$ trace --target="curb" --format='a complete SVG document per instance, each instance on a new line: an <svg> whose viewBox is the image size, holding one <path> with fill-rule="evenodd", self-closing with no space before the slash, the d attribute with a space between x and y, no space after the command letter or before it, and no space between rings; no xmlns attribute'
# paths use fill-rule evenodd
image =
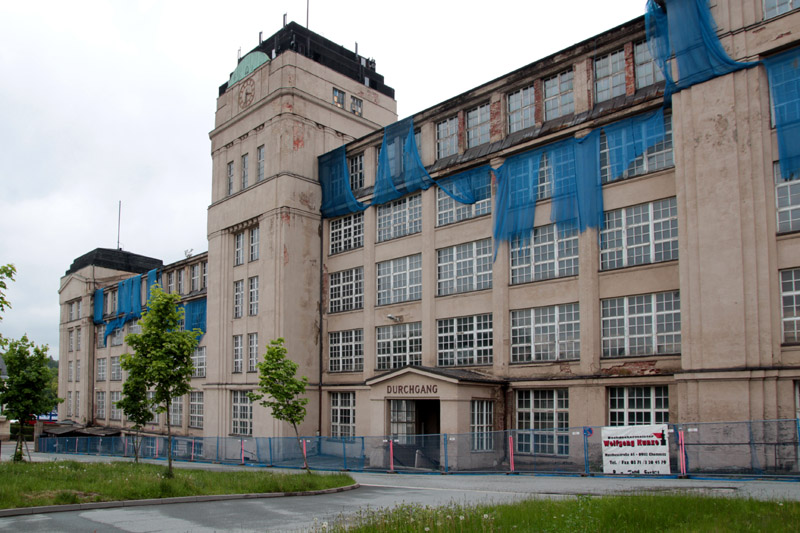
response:
<svg viewBox="0 0 800 533"><path fill-rule="evenodd" d="M0 509L0 518L6 517L83 510L87 510L154 505L159 505L244 499L259 499L295 496L312 496L338 493L353 490L360 488L360 484L356 483L348 486L313 491L297 492L230 494L191 496L151 499L111 501L105 502L93 502L81 504L71 504L18 508Z"/></svg>

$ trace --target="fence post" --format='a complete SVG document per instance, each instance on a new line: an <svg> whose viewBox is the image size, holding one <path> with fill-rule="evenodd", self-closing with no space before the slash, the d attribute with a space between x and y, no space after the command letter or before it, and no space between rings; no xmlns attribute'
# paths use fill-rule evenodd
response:
<svg viewBox="0 0 800 533"><path fill-rule="evenodd" d="M241 464L244 465L244 453L243 438L240 438L240 448L241 460Z"/></svg>
<svg viewBox="0 0 800 533"><path fill-rule="evenodd" d="M448 436L446 433L441 436L443 436L444 446L444 473L448 473L449 468L448 457Z"/></svg>
<svg viewBox="0 0 800 533"><path fill-rule="evenodd" d="M344 438L342 438L342 442L343 462L343 468L346 472L348 470L347 468L346 447L346 443Z"/></svg>
<svg viewBox="0 0 800 533"><path fill-rule="evenodd" d="M272 441L272 437L268 437L269 461L269 465L273 467L273 452Z"/></svg>
<svg viewBox="0 0 800 533"><path fill-rule="evenodd" d="M509 434L509 446L510 468L510 473L514 473L515 469L514 460L514 451L513 434Z"/></svg>
<svg viewBox="0 0 800 533"><path fill-rule="evenodd" d="M583 441L584 453L585 473L587 476L590 475L589 459L588 454L588 438L590 434L591 428L585 427L583 429Z"/></svg>
<svg viewBox="0 0 800 533"><path fill-rule="evenodd" d="M360 468L363 470L364 469L366 465L365 450L365 439L362 435L361 440L361 464Z"/></svg>
<svg viewBox="0 0 800 533"><path fill-rule="evenodd" d="M757 450L755 445L752 427L752 420L748 422L748 426L750 446L751 456L751 467L753 471L760 474L763 473L759 466L757 455Z"/></svg>
<svg viewBox="0 0 800 533"><path fill-rule="evenodd" d="M390 461L390 472L394 472L393 450L393 441L390 435L389 440Z"/></svg>

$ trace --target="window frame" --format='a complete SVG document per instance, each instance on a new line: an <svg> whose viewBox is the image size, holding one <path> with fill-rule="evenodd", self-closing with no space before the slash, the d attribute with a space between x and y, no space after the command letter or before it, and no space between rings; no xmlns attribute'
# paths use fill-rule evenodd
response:
<svg viewBox="0 0 800 533"><path fill-rule="evenodd" d="M249 229L249 262L257 261L260 257L260 226L255 226Z"/></svg>
<svg viewBox="0 0 800 533"><path fill-rule="evenodd" d="M437 160L445 158L454 155L458 153L458 116L454 115L436 123L436 150Z"/></svg>
<svg viewBox="0 0 800 533"><path fill-rule="evenodd" d="M420 253L376 263L376 306L390 305L410 301L422 300L422 254Z"/></svg>
<svg viewBox="0 0 800 533"><path fill-rule="evenodd" d="M257 147L257 183L263 181L265 178L265 146L263 144Z"/></svg>
<svg viewBox="0 0 800 533"><path fill-rule="evenodd" d="M486 238L480 240L437 249L437 296L444 296L481 290L491 289L493 284L493 255L492 238Z"/></svg>
<svg viewBox="0 0 800 533"><path fill-rule="evenodd" d="M364 216L363 212L357 212L348 215L329 220L329 255L333 255L355 249L362 248L364 244Z"/></svg>
<svg viewBox="0 0 800 533"><path fill-rule="evenodd" d="M330 391L331 437L347 440L353 440L356 435L356 396L354 391Z"/></svg>
<svg viewBox="0 0 800 533"><path fill-rule="evenodd" d="M95 400L95 419L106 419L106 391L96 391Z"/></svg>
<svg viewBox="0 0 800 533"><path fill-rule="evenodd" d="M437 319L437 367L454 367L488 365L493 364L493 320L492 313L485 313L476 315Z"/></svg>
<svg viewBox="0 0 800 533"><path fill-rule="evenodd" d="M471 447L471 452L488 452L494 450L494 401L487 399L472 399L470 402L470 425Z"/></svg>
<svg viewBox="0 0 800 533"><path fill-rule="evenodd" d="M521 88L507 94L506 99L507 103L508 133L511 134L535 125L535 89L533 84L528 86Z"/></svg>
<svg viewBox="0 0 800 533"><path fill-rule="evenodd" d="M253 430L252 403L246 393L251 391L239 390L233 390L231 393L231 398L232 414L231 418L233 435L252 436Z"/></svg>
<svg viewBox="0 0 800 533"><path fill-rule="evenodd" d="M234 266L239 266L244 264L244 231L239 231L234 234Z"/></svg>
<svg viewBox="0 0 800 533"><path fill-rule="evenodd" d="M570 68L548 77L542 80L543 92L543 104L545 121L551 120L572 114L574 113L574 70L571 66ZM548 82L552 82L553 80L557 81L555 85L549 86L557 90L551 94L548 90Z"/></svg>
<svg viewBox="0 0 800 533"><path fill-rule="evenodd" d="M346 96L346 92L333 86L332 99L332 104L337 107L343 109L345 108Z"/></svg>
<svg viewBox="0 0 800 533"><path fill-rule="evenodd" d="M553 305L510 310L510 330L511 334L510 351L510 364L519 364L560 361L580 361L581 344L580 335L580 306L579 301Z"/></svg>
<svg viewBox="0 0 800 533"><path fill-rule="evenodd" d="M579 275L579 261L580 233L576 224L547 224L534 228L529 238L525 239L518 237L513 239L509 247L510 285L516 285Z"/></svg>
<svg viewBox="0 0 800 533"><path fill-rule="evenodd" d="M350 329L352 330L330 331L328 334L328 371L332 373L355 372L363 372L364 366L363 328Z"/></svg>
<svg viewBox="0 0 800 533"><path fill-rule="evenodd" d="M625 50L622 48L594 58L593 62L594 88L595 103L601 103L626 94L626 69Z"/></svg>
<svg viewBox="0 0 800 533"><path fill-rule="evenodd" d="M259 308L259 276L253 276L248 278L248 316L257 316Z"/></svg>
<svg viewBox="0 0 800 533"><path fill-rule="evenodd" d="M204 391L189 391L189 412L188 427L198 429L202 429L204 425Z"/></svg>
<svg viewBox="0 0 800 533"><path fill-rule="evenodd" d="M647 425L656 424L669 424L669 387L665 384L655 386L607 387L607 413L609 426Z"/></svg>
<svg viewBox="0 0 800 533"><path fill-rule="evenodd" d="M233 318L235 319L242 318L243 314L244 298L244 279L234 281L233 300Z"/></svg>
<svg viewBox="0 0 800 533"><path fill-rule="evenodd" d="M249 153L246 153L241 156L241 190L246 189L249 185Z"/></svg>
<svg viewBox="0 0 800 533"><path fill-rule="evenodd" d="M515 396L515 406L517 438L517 452L525 454L560 456L568 456L570 448L569 419L569 388L557 388L555 389L517 389ZM523 399L524 393L529 393L529 399Z"/></svg>
<svg viewBox="0 0 800 533"><path fill-rule="evenodd" d="M376 327L376 370L387 370L409 366L420 366L422 362L422 323L417 321L412 323L402 323Z"/></svg>
<svg viewBox="0 0 800 533"><path fill-rule="evenodd" d="M654 58L652 57L646 40L642 40L634 43L634 66L635 86L637 90L652 85L663 82L665 78L661 69L656 63Z"/></svg>
<svg viewBox="0 0 800 533"><path fill-rule="evenodd" d="M680 290L633 295L601 299L601 359L625 358L646 356L677 355L681 354L681 333ZM617 314L607 315L607 311L613 310L622 311ZM643 342L645 350L635 349L638 344ZM631 335L632 327L637 334ZM659 297L664 297L663 301L659 302ZM637 341L635 347L631 341Z"/></svg>
<svg viewBox="0 0 800 533"><path fill-rule="evenodd" d="M193 370L192 377L202 378L206 377L206 346L197 346L193 352L192 356Z"/></svg>
<svg viewBox="0 0 800 533"><path fill-rule="evenodd" d="M258 332L254 332L252 333L248 333L248 367L247 372L256 372L257 370L259 350L258 336Z"/></svg>
<svg viewBox="0 0 800 533"><path fill-rule="evenodd" d="M109 365L110 369L109 376L109 381L122 381L122 372L121 361L120 356L109 356Z"/></svg>
<svg viewBox="0 0 800 533"><path fill-rule="evenodd" d="M467 110L465 114L466 129L466 143L467 149L489 143L490 139L490 126L491 122L490 111L490 103L486 102L471 109Z"/></svg>
<svg viewBox="0 0 800 533"><path fill-rule="evenodd" d="M243 373L243 358L244 354L243 349L243 336L240 334L236 335L233 335L232 339L233 345L232 358L233 366L232 373Z"/></svg>
<svg viewBox="0 0 800 533"><path fill-rule="evenodd" d="M677 201L676 196L604 212L604 229L600 231L600 272L642 265L679 260L679 243Z"/></svg>
<svg viewBox="0 0 800 533"><path fill-rule="evenodd" d="M363 166L364 152L347 157L348 165L348 175L350 187L353 192L361 189L365 187L364 178L364 164Z"/></svg>
<svg viewBox="0 0 800 533"><path fill-rule="evenodd" d="M378 243L392 240L422 232L422 196L420 192L377 206L377 234L376 239Z"/></svg>
<svg viewBox="0 0 800 533"><path fill-rule="evenodd" d="M329 313L335 313L363 309L364 303L363 267L355 267L355 268L334 272L329 274Z"/></svg>

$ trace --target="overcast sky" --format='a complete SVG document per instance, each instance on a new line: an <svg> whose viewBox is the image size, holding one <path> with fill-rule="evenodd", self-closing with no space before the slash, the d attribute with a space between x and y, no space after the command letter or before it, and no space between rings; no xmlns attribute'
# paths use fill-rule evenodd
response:
<svg viewBox="0 0 800 533"><path fill-rule="evenodd" d="M15 263L19 275L6 293L12 304L0 324L2 335L16 339L26 333L38 344L49 344L51 355L58 356L58 282L75 258L97 247L116 248L118 201L122 200L121 248L171 263L184 257L184 250L206 251L206 211L210 198L211 167L209 133L212 128L218 88L235 68L240 47L243 55L257 45L260 30L266 39L281 27L283 15L301 24L306 24L306 0L240 2L168 1L55 1L19 2L9 0L0 3L0 264ZM378 71L395 90L400 119L643 14L646 0L573 0L569 2L536 1L442 2L410 0L399 2L310 0L309 28L335 42L376 60Z"/></svg>

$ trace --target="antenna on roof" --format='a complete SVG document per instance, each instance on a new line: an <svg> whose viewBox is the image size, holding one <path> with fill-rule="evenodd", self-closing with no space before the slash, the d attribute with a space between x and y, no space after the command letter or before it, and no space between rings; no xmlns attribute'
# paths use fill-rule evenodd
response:
<svg viewBox="0 0 800 533"><path fill-rule="evenodd" d="M355 54L358 55L358 42L355 42Z"/></svg>
<svg viewBox="0 0 800 533"><path fill-rule="evenodd" d="M240 46L237 53L237 61L240 61L241 59L241 46Z"/></svg>
<svg viewBox="0 0 800 533"><path fill-rule="evenodd" d="M284 28L287 24L287 13L284 13L283 16L283 26Z"/></svg>
<svg viewBox="0 0 800 533"><path fill-rule="evenodd" d="M310 0L307 0L307 16L306 27L308 30L309 24L309 6Z"/></svg>
<svg viewBox="0 0 800 533"><path fill-rule="evenodd" d="M120 237L121 215L121 201L120 199L118 206L118 225L117 246L117 250L121 250L120 245Z"/></svg>
<svg viewBox="0 0 800 533"><path fill-rule="evenodd" d="M261 31L259 31L259 45L262 44L262 36L263 32Z"/></svg>

